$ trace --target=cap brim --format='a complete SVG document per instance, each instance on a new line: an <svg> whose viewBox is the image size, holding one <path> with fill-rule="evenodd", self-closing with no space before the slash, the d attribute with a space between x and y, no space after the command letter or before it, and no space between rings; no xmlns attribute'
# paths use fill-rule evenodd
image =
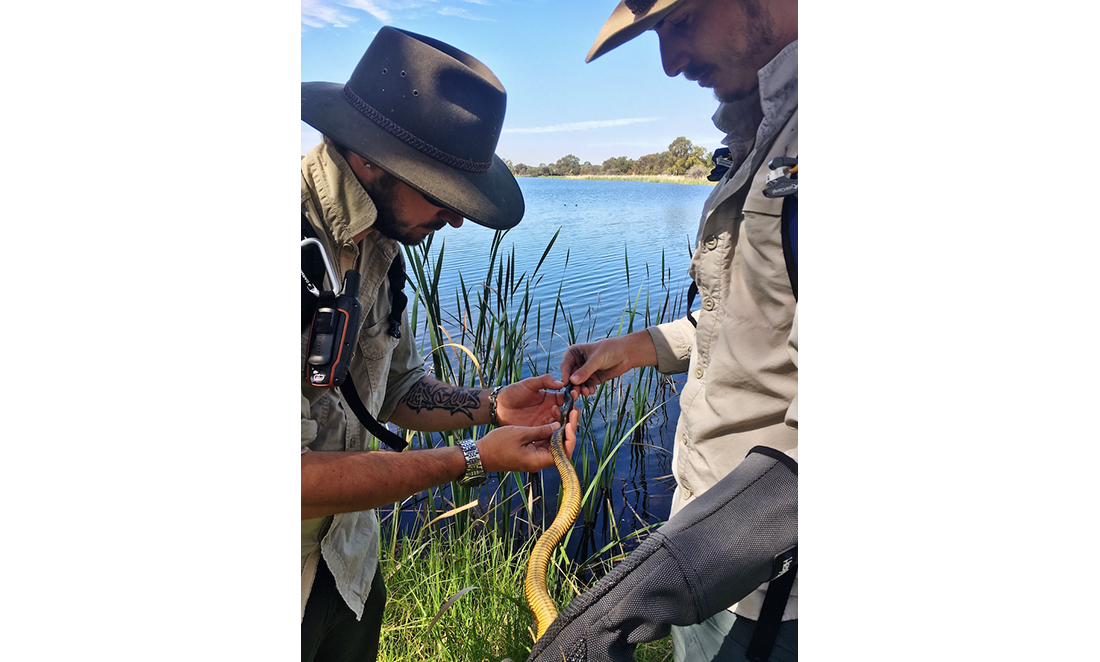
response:
<svg viewBox="0 0 1100 662"><path fill-rule="evenodd" d="M489 170L480 173L461 170L446 165L419 151L365 117L345 99L342 84L319 82L302 82L302 98L301 119L319 131L366 158L422 193L441 202L467 219L491 229L509 229L518 224L524 213L524 201L517 182L502 160L495 154Z"/></svg>
<svg viewBox="0 0 1100 662"><path fill-rule="evenodd" d="M588 63L623 44L655 26L659 22L683 0L672 0L664 2L658 1L651 10L641 15L635 15L624 3L620 2L602 28L584 61Z"/></svg>

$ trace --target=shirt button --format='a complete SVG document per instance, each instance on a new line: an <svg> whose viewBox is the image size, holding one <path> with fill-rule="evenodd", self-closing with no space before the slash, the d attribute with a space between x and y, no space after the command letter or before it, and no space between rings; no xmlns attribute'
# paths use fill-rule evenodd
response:
<svg viewBox="0 0 1100 662"><path fill-rule="evenodd" d="M695 377L698 379L702 379L702 378L704 374L704 370L702 367L698 367L695 371Z"/></svg>
<svg viewBox="0 0 1100 662"><path fill-rule="evenodd" d="M702 305L704 309L709 311L714 310L715 306L715 300L709 297L704 300Z"/></svg>
<svg viewBox="0 0 1100 662"><path fill-rule="evenodd" d="M717 239L715 235L710 235L705 238L704 245L708 250L712 250L716 248L717 244Z"/></svg>

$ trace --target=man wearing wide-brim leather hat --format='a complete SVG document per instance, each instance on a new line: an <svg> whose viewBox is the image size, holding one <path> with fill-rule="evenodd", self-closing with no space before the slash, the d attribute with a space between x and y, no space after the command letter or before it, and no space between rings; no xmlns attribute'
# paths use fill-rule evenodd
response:
<svg viewBox="0 0 1100 662"><path fill-rule="evenodd" d="M638 367L653 366L663 374L686 373L673 449L675 486L669 522L603 580L568 606L533 648L530 662L631 660L635 644L671 634L674 661L793 662L798 656L797 519L797 159L798 149L797 0L626 0L617 4L586 55L590 63L649 29L657 34L662 67L668 76L682 76L712 90L720 104L712 119L724 136L710 179L717 182L703 209L692 258L686 317L619 337L569 347L562 362L561 377L590 395L602 381ZM754 471L780 478L761 493ZM691 311L697 295L701 305Z"/></svg>
<svg viewBox="0 0 1100 662"><path fill-rule="evenodd" d="M391 28L383 27L345 85L321 82L302 83L302 119L357 154L361 155L415 189L474 222L497 230L514 227L523 216L524 202L518 185L502 160L494 154L505 116L506 94L502 84L484 64L469 55L440 41Z"/></svg>
<svg viewBox="0 0 1100 662"><path fill-rule="evenodd" d="M302 119L323 133L323 141L301 159L302 267L301 501L302 505L302 660L306 661L373 660L376 656L386 593L378 561L379 522L373 510L444 482L479 485L491 471L537 471L554 465L546 442L559 424L563 384L546 374L494 389L460 389L428 376L409 327L401 244L414 245L448 224L458 229L466 218L490 228L508 229L520 222L524 208L519 186L495 151L505 114L506 96L502 84L483 63L449 44L386 26L380 30L346 84L302 82ZM499 426L475 441L463 440L456 446L401 452L368 451L370 435L400 451L407 442L380 424L386 420L406 429L437 431L489 424ZM575 442L575 410L566 437L568 451Z"/></svg>

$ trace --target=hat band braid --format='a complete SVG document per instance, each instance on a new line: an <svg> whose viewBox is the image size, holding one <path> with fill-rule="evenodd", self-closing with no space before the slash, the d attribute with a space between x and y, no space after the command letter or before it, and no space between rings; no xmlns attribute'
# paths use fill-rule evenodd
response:
<svg viewBox="0 0 1100 662"><path fill-rule="evenodd" d="M421 139L392 121L370 105L351 90L349 86L344 85L344 96L357 110L381 127L416 149L444 164L459 169L472 172L487 172L491 167L493 162L478 162L458 157L447 153Z"/></svg>
<svg viewBox="0 0 1100 662"><path fill-rule="evenodd" d="M656 0L624 0L624 4L636 15L648 12L652 6L656 3Z"/></svg>

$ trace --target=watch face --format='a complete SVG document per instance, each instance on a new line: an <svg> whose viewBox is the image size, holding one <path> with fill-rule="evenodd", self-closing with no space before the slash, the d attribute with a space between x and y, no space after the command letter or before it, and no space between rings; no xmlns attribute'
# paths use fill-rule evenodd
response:
<svg viewBox="0 0 1100 662"><path fill-rule="evenodd" d="M463 486L476 486L484 483L487 478L480 460L480 456L475 443L468 440L463 440L460 442L466 461L466 474L459 480L459 484Z"/></svg>

